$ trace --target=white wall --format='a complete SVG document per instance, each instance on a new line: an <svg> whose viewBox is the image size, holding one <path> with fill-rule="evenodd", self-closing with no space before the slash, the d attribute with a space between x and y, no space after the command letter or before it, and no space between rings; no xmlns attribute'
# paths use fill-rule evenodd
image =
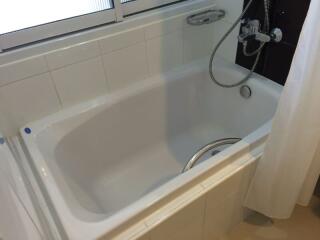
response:
<svg viewBox="0 0 320 240"><path fill-rule="evenodd" d="M18 129L29 122L35 120L64 108L95 97L127 86L137 81L143 80L153 75L158 74L194 60L208 56L214 45L240 13L243 0L217 0L217 8L227 9L227 16L224 20L211 24L200 26L190 26L186 24L185 17L200 10L214 7L214 0L200 0L192 1L192 5L184 5L165 8L129 18L124 22L111 25L87 32L51 41L0 55L0 130L6 135L15 135ZM236 42L237 30L227 40L219 52L220 56L230 61L234 61L236 53L237 41Z"/></svg>

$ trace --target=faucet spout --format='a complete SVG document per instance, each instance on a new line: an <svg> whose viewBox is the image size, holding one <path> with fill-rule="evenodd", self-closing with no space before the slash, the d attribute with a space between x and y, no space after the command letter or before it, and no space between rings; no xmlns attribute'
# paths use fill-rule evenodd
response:
<svg viewBox="0 0 320 240"><path fill-rule="evenodd" d="M241 28L241 32L238 37L238 41L242 43L244 43L248 41L249 40L255 40L262 43L265 43L273 41L277 42L281 41L282 37L282 33L280 29L276 28L272 30L270 34L262 32L259 20L248 20L244 22L246 24Z"/></svg>

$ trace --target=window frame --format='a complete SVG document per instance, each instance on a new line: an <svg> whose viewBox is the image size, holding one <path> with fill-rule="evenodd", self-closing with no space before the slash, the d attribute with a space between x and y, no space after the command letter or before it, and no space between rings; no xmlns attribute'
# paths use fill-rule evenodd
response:
<svg viewBox="0 0 320 240"><path fill-rule="evenodd" d="M110 23L125 21L124 16L130 15L168 4L182 1L180 0L135 0L123 3L119 0L113 0L113 8L70 18L36 26L2 34L0 34L0 53L5 50L10 50L10 49L27 45L57 37L91 28Z"/></svg>
<svg viewBox="0 0 320 240"><path fill-rule="evenodd" d="M114 8L113 9L109 9L84 15L78 16L49 23L36 26L2 34L0 36L0 49L8 49L35 42L55 37L74 32L93 27L103 24L107 23L116 22L116 12Z"/></svg>
<svg viewBox="0 0 320 240"><path fill-rule="evenodd" d="M134 0L132 1L126 2L121 4L122 6L122 11L124 16L126 16L141 12L146 10L155 8L160 7L164 5L171 4L171 3L180 2L181 0L138 0Z"/></svg>

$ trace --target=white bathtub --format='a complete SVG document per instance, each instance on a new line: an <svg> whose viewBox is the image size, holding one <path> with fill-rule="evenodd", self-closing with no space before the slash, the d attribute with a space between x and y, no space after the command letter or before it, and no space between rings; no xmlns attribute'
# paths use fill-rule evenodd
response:
<svg viewBox="0 0 320 240"><path fill-rule="evenodd" d="M248 135L254 136L255 131L272 119L282 87L256 74L248 83L252 90L252 98L246 99L240 96L239 88L227 89L221 88L210 81L207 71L207 61L199 61L164 75L155 77L110 94L60 112L30 124L21 129L21 134L36 170L43 184L43 189L48 195L57 217L69 239L96 239L150 207L203 172L200 163L188 172L181 174L181 170L190 158L199 148L216 139L228 137L237 137L244 138ZM217 77L224 81L238 81L244 74L244 70L238 66L217 62L216 67ZM215 166L216 159L227 158L245 146L242 141L205 161L206 168ZM258 140L254 137L245 139L247 146ZM26 128L30 128L31 133L27 133Z"/></svg>

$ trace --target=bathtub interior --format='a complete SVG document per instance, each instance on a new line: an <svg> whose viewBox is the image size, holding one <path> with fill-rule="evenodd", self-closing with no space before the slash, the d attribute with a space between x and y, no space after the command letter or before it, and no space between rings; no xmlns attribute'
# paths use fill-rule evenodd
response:
<svg viewBox="0 0 320 240"><path fill-rule="evenodd" d="M206 71L202 67L199 71L190 70L171 75L157 77L111 94L105 97L104 103L64 118L46 127L36 135L36 144L54 178L72 213L82 220L89 221L99 221L124 208L179 174L184 166L197 149L214 140L227 137L244 137L272 118L276 108L277 100L266 88L266 80L252 79L249 83L253 93L251 98L247 99L242 98L239 93L239 88L231 89L222 89L211 82ZM218 74L224 78L239 78L239 69L221 69Z"/></svg>

